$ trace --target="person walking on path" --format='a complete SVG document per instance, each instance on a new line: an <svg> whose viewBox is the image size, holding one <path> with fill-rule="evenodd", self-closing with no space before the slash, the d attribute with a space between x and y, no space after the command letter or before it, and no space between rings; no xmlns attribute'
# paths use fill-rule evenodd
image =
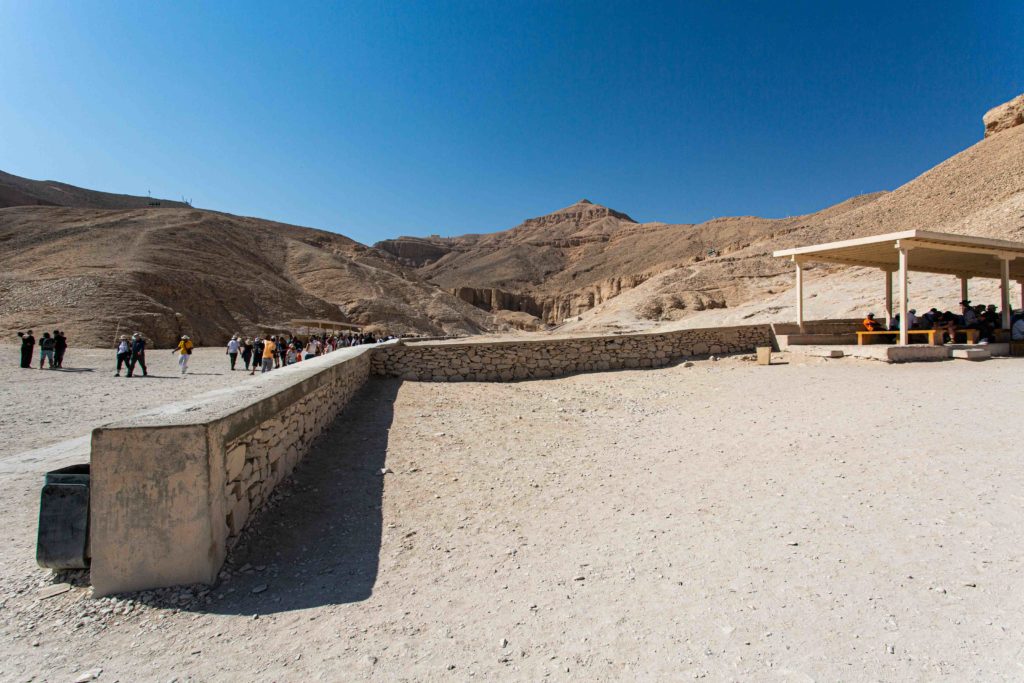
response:
<svg viewBox="0 0 1024 683"><path fill-rule="evenodd" d="M145 361L145 353L146 341L140 332L135 332L130 341L130 355L128 367L127 377L132 377L137 365L141 366L143 377L148 376L148 373Z"/></svg>
<svg viewBox="0 0 1024 683"><path fill-rule="evenodd" d="M63 368L63 359L68 346L66 337L63 332L59 330L54 330L54 362L56 368Z"/></svg>
<svg viewBox="0 0 1024 683"><path fill-rule="evenodd" d="M33 335L32 330L28 330L27 333L18 332L17 334L21 339L21 367L30 369L35 343L35 339Z"/></svg>
<svg viewBox="0 0 1024 683"><path fill-rule="evenodd" d="M121 335L118 341L116 349L116 369L115 376L120 376L122 364L127 370L129 376L131 373L131 365L130 361L131 353L131 345L127 335Z"/></svg>
<svg viewBox="0 0 1024 683"><path fill-rule="evenodd" d="M194 347L188 335L183 335L176 349L172 350L172 355L175 353L179 353L179 358L178 362L181 369L181 374L185 375L187 371L188 363Z"/></svg>
<svg viewBox="0 0 1024 683"><path fill-rule="evenodd" d="M239 352L239 342L237 337L232 337L227 344L226 353L229 357L231 371L235 370L237 359Z"/></svg>
<svg viewBox="0 0 1024 683"><path fill-rule="evenodd" d="M245 366L245 370L250 370L250 363L253 357L253 343L251 338L246 338L242 344L241 351L242 358Z"/></svg>
<svg viewBox="0 0 1024 683"><path fill-rule="evenodd" d="M274 368L274 362L276 347L273 337L265 342L262 355L262 365L261 374L269 372Z"/></svg>
<svg viewBox="0 0 1024 683"><path fill-rule="evenodd" d="M48 332L44 332L43 336L40 340L40 362L39 369L43 370L44 361L48 362L51 371L54 367L54 340Z"/></svg>
<svg viewBox="0 0 1024 683"><path fill-rule="evenodd" d="M261 337L257 336L254 340L252 362L250 375L254 375L258 366L260 365L264 348L264 342Z"/></svg>

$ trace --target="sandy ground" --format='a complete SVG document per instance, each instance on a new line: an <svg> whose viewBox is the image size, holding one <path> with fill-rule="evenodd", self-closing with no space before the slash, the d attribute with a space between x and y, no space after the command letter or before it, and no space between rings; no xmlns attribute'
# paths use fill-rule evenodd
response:
<svg viewBox="0 0 1024 683"><path fill-rule="evenodd" d="M649 371L625 371L510 384L435 384L372 380L319 442L272 507L257 520L214 589L173 590L121 600L92 600L83 586L46 599L39 592L56 580L32 563L39 475L4 474L0 513L7 522L0 538L0 680L66 680L101 669L100 681L180 680L786 680L1020 680L1024 674L1024 516L1024 469L1017 438L1024 377L1018 359L902 365L847 359L806 359L769 367L729 358ZM15 398L37 394L38 387L14 385Z"/></svg>
<svg viewBox="0 0 1024 683"><path fill-rule="evenodd" d="M222 348L197 348L190 361L188 373L182 378L177 362L178 356L164 349L147 351L148 377L126 377L123 369L120 377L115 377L116 354L111 350L71 348L66 355L63 370L38 370L38 355L33 360L33 369L20 369L20 346L0 346L0 385L8 399L0 416L0 457L86 435L95 427L162 404L183 399L248 378L248 373L239 371L231 372L228 359ZM239 358L236 368L245 367Z"/></svg>

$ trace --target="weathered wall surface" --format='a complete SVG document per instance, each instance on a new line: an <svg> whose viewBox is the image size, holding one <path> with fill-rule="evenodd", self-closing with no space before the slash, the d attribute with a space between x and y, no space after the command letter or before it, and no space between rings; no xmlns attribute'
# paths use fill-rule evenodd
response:
<svg viewBox="0 0 1024 683"><path fill-rule="evenodd" d="M95 430L92 435L91 470L91 578L96 595L188 583L213 582L230 547L253 512L265 502L275 486L291 472L323 430L369 377L372 347L355 347L270 373L243 390L221 391Z"/></svg>
<svg viewBox="0 0 1024 683"><path fill-rule="evenodd" d="M771 333L768 325L682 330L662 333L538 340L452 344L417 344L388 346L376 349L372 359L373 374L422 381L506 381L555 377L580 372L664 366L678 359L704 355L748 352L759 346L769 346Z"/></svg>

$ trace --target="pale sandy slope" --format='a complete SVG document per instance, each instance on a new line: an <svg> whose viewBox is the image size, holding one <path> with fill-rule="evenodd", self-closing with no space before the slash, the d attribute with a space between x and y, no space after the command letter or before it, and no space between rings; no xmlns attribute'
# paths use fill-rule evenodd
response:
<svg viewBox="0 0 1024 683"><path fill-rule="evenodd" d="M372 382L298 470L297 484L236 557L232 576L204 598L182 596L182 609L89 600L83 588L40 602L37 591L51 580L32 561L37 476L4 476L0 505L7 531L0 536L0 679L72 680L86 669L103 668L101 681L236 680L785 680L1020 680L1024 626L1021 494L1024 471L1012 426L1022 411L1024 377L1015 359L897 366L847 359L763 367L732 360L652 371L627 371L503 385Z"/></svg>

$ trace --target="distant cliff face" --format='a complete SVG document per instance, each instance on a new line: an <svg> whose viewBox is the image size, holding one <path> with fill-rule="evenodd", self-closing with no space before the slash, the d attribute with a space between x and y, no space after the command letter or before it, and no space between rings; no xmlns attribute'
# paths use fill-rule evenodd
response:
<svg viewBox="0 0 1024 683"><path fill-rule="evenodd" d="M401 264L409 267L418 268L438 260L451 251L451 247L445 244L441 238L429 239L413 237L399 237L394 239L384 240L376 243L374 247L395 256Z"/></svg>

